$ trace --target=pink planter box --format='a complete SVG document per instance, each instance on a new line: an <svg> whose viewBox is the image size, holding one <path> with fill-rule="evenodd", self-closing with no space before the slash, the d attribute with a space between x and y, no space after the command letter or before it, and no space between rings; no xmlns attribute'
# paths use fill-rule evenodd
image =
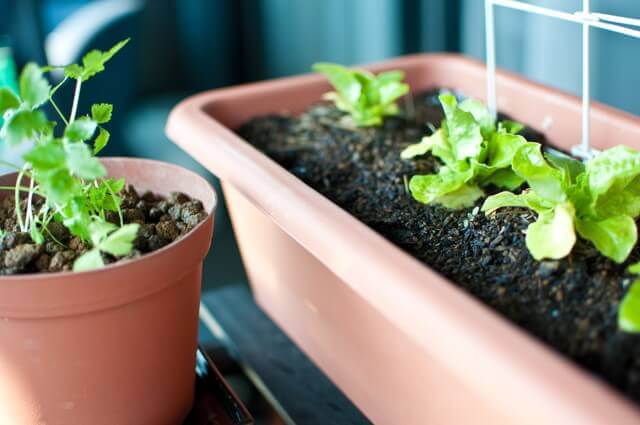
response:
<svg viewBox="0 0 640 425"><path fill-rule="evenodd" d="M253 116L286 111L299 114L330 88L322 75L307 75L206 92L185 100L173 110L166 129L169 137L221 179L250 281L258 303L329 376L373 422L381 424L640 424L640 412L613 390L534 339L429 268L414 259L306 185L232 132ZM498 109L545 133L554 144L566 149L580 141L580 105L579 100L503 72L498 77ZM396 59L368 67L372 70L403 69L414 92L436 87L449 87L481 100L485 93L484 65L456 55L419 55ZM607 107L595 105L592 114L592 140L598 149L621 143L640 148L640 120Z"/></svg>

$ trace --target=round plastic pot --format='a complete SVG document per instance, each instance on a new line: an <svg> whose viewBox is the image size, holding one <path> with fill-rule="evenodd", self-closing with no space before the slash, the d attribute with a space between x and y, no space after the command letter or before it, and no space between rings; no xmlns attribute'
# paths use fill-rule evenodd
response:
<svg viewBox="0 0 640 425"><path fill-rule="evenodd" d="M139 191L150 190L157 194L167 195L173 191L180 191L202 201L209 214L207 218L181 239L161 249L135 260L110 265L98 270L78 273L67 272L0 277L0 425L178 425L187 414L193 401L199 300L203 259L211 244L216 194L206 180L183 168L155 161L124 158L103 159L111 177L123 177ZM16 182L14 174L0 177L3 186ZM14 192L2 192L0 196L7 196Z"/></svg>
<svg viewBox="0 0 640 425"><path fill-rule="evenodd" d="M300 113L331 89L325 77L317 74L300 76L210 91L186 99L172 111L166 130L171 139L220 178L249 279L258 303L375 424L532 424L640 424L640 412L612 388L539 342L430 268L416 260L308 186L235 134L233 130L253 116L285 112ZM564 150L580 142L580 100L505 72L497 73L498 108L519 121L544 132L547 139ZM374 71L401 69L414 92L446 86L481 100L486 95L484 65L457 55L430 54L402 57L366 67ZM622 143L639 148L640 119L595 103L591 115L592 142L598 150Z"/></svg>

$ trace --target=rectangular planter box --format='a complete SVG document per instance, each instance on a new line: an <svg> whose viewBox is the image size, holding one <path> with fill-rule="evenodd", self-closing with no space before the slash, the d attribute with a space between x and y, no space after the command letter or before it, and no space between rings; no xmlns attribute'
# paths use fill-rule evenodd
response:
<svg viewBox="0 0 640 425"><path fill-rule="evenodd" d="M166 129L169 137L222 180L224 192L256 301L327 374L373 422L380 424L640 424L640 412L611 388L557 354L389 242L318 193L236 135L232 130L254 116L283 112L300 113L330 88L321 75L306 75L206 92L185 100L173 110ZM545 133L553 144L566 149L580 142L580 102L575 98L501 71L497 77L499 110ZM402 68L414 93L436 87L450 87L474 98L485 98L485 66L460 56L436 54L405 57L366 67L374 71ZM623 143L640 149L640 120L606 106L594 105L592 112L592 138L596 149Z"/></svg>

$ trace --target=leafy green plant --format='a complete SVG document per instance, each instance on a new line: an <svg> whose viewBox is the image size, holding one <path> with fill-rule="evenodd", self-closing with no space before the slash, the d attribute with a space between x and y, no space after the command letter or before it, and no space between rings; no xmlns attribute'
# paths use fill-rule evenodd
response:
<svg viewBox="0 0 640 425"><path fill-rule="evenodd" d="M317 63L313 65L313 70L324 74L336 90L325 94L326 99L334 101L337 108L348 113L355 124L360 127L375 126L381 125L385 116L396 115L399 111L396 101L402 96L409 92L409 86L402 82L405 74L401 71L389 71L375 75L365 70L349 69L337 64L327 63Z"/></svg>
<svg viewBox="0 0 640 425"><path fill-rule="evenodd" d="M483 186L491 185L512 190L517 188L525 181L511 170L511 161L514 154L527 141L517 133L523 128L520 124L508 121L499 122L496 126L495 120L482 103L473 99L467 99L459 104L453 95L444 94L439 97L445 114L441 127L430 136L424 137L419 143L408 146L401 154L401 158L409 159L429 153L440 159L443 163L437 174L412 176L408 187L416 200L426 204L438 204L454 209L472 206L476 200L484 195Z"/></svg>
<svg viewBox="0 0 640 425"><path fill-rule="evenodd" d="M526 143L515 154L512 161L512 168L516 174L527 182L530 188L519 194L503 192L487 198L482 208L487 213L503 207L522 207L534 210L538 215L537 221L528 226L526 238L527 247L535 259L559 259L569 254L575 243L577 234L593 243L601 253L619 263L625 261L637 241L637 230L635 220L640 214L640 153L625 146L618 146L604 151L585 163L558 152L547 152L543 155L540 144Z"/></svg>
<svg viewBox="0 0 640 425"><path fill-rule="evenodd" d="M631 333L640 333L640 279L637 278L631 285L621 302L618 309L618 325L621 330ZM638 276L640 274L640 263L637 263L629 267L628 271Z"/></svg>
<svg viewBox="0 0 640 425"><path fill-rule="evenodd" d="M78 116L78 103L82 84L103 70L105 63L127 44L128 38L105 52L94 50L84 56L81 64L73 64L62 67L40 67L33 63L26 65L19 78L19 95L6 88L0 88L0 113L6 118L0 133L0 138L11 147L30 143L30 147L23 157L25 163L21 167L5 164L17 168L18 175L15 187L2 187L14 191L15 201L15 215L21 232L30 232L33 242L43 243L47 227L52 220L61 221L71 233L92 244L94 248L77 259L74 265L74 270L85 270L105 265L99 252L104 252L117 256L127 255L138 230L138 224L123 224L121 206L122 199L117 195L125 185L124 180L105 179L106 170L95 155L107 145L110 135L102 125L110 121L113 110L112 105L105 103L93 104L89 115ZM68 80L75 80L75 88L71 111L68 118L61 111L53 98L56 93ZM54 69L63 69L64 79L52 88L43 74ZM48 120L42 108L47 103L51 104L63 125ZM116 212L120 219L120 228L106 221L106 211ZM33 203L36 196L44 200L43 204L37 211ZM26 198L26 209L22 211L21 198ZM21 185L26 176L29 180L28 186Z"/></svg>

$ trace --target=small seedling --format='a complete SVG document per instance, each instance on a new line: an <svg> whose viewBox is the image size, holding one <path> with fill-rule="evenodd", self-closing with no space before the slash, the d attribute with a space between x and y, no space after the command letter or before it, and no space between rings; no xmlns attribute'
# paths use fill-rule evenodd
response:
<svg viewBox="0 0 640 425"><path fill-rule="evenodd" d="M17 167L18 175L15 186L7 189L14 190L15 202L15 215L21 232L29 232L34 242L41 244L52 220L61 221L72 234L92 244L93 248L75 261L74 270L85 270L105 265L99 252L105 252L115 256L122 256L129 253L138 229L138 224L123 224L119 193L125 185L124 180L105 179L106 170L95 155L107 145L110 135L102 125L110 121L113 109L112 105L104 103L93 104L89 115L77 116L79 98L82 84L103 70L105 63L127 44L128 38L105 52L94 50L84 56L81 64L73 64L62 67L40 67L33 63L27 64L21 74L19 81L19 95L6 88L0 88L0 113L6 118L0 133L0 138L11 147L27 144L31 146L24 156L24 166ZM54 99L54 94L69 80L75 80L75 89L71 111L68 118L61 111ZM59 84L52 88L43 74L53 69L62 69L65 77ZM41 107L49 102L58 115L62 124L49 121ZM106 221L107 211L116 212L120 219L120 228ZM45 201L37 210L34 204L35 196ZM28 186L21 185L26 176L29 180ZM26 209L22 209L22 199L26 199Z"/></svg>
<svg viewBox="0 0 640 425"><path fill-rule="evenodd" d="M409 92L409 86L402 82L405 74L401 71L393 71L383 72L377 75L364 70L354 69L349 69L337 64L325 63L317 63L312 66L314 71L324 74L336 90L325 94L325 99L333 101L338 109L348 113L353 122L359 127L377 126L381 125L385 116L397 115L399 111L396 101L401 97Z"/></svg>
<svg viewBox="0 0 640 425"><path fill-rule="evenodd" d="M635 220L640 214L640 153L625 146L619 146L606 150L585 163L558 152L547 152L543 155L540 144L526 142L513 157L512 166L516 174L527 182L530 188L519 194L503 192L488 198L481 209L488 213L504 207L522 207L534 210L538 215L537 221L528 226L526 238L527 247L536 260L548 258L557 259L567 256L574 246L577 234L593 243L602 254L619 263L626 261L637 240L637 230Z"/></svg>
<svg viewBox="0 0 640 425"><path fill-rule="evenodd" d="M491 185L512 190L517 188L525 181L511 170L511 161L514 154L527 141L517 134L522 128L521 124L505 121L497 124L484 105L477 100L467 99L459 104L453 95L444 94L439 97L446 116L440 128L430 136L424 137L421 142L407 147L401 154L402 159L409 159L430 153L440 159L443 163L437 174L412 176L409 187L413 196L417 201L427 204L440 204L448 208L455 209L472 206L484 193L482 187Z"/></svg>
<svg viewBox="0 0 640 425"><path fill-rule="evenodd" d="M618 325L621 330L631 333L640 333L640 279L637 278L631 285L619 306L618 313ZM640 275L640 263L636 263L628 268L628 271L638 276Z"/></svg>

